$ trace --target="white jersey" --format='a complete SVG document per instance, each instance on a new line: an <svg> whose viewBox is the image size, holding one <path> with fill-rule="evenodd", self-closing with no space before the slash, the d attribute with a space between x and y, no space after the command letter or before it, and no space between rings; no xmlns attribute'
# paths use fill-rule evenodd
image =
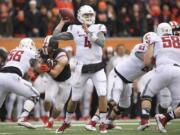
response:
<svg viewBox="0 0 180 135"><path fill-rule="evenodd" d="M167 64L176 64L180 65L180 37L171 35L167 36L164 36L160 37L158 42L155 42L154 50L154 54L153 54L156 60L156 66Z"/></svg>
<svg viewBox="0 0 180 135"><path fill-rule="evenodd" d="M70 27L69 25L67 32L69 32L73 35L76 45L76 58L84 64L88 64L97 63L102 61L102 47L99 46L95 43L89 41L87 35L82 27L82 25L71 25ZM106 34L106 29L105 25L101 24L92 24L94 25L90 25L88 28L89 31L96 34L96 35L100 32L105 32Z"/></svg>
<svg viewBox="0 0 180 135"><path fill-rule="evenodd" d="M139 44L135 45L135 46L131 52L131 54L123 61L118 64L115 68L119 74L120 73L126 80L127 78L127 80L132 82L133 81L145 73L143 70L144 66L143 60L142 60L136 56L136 53L141 53L146 52L147 48L147 44L144 44L143 43Z"/></svg>
<svg viewBox="0 0 180 135"><path fill-rule="evenodd" d="M11 50L9 54L8 53L7 61L4 67L15 67L19 69L21 72L23 76L24 74L24 73L28 71L30 67L30 59L35 58L36 54L35 52L25 49L20 49L16 48L16 49Z"/></svg>

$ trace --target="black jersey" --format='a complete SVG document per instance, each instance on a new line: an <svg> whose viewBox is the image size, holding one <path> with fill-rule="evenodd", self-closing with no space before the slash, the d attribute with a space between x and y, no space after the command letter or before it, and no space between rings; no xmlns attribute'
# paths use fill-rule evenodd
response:
<svg viewBox="0 0 180 135"><path fill-rule="evenodd" d="M62 72L55 78L53 79L59 82L62 82L70 78L71 74L70 66L68 63L64 68ZM60 48L59 48L54 52L53 59L56 60L56 59L60 53L65 52L67 56L67 54L66 51Z"/></svg>

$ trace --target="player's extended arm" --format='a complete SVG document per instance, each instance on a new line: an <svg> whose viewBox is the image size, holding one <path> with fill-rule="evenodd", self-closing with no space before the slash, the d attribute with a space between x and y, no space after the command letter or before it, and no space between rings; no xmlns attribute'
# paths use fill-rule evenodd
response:
<svg viewBox="0 0 180 135"><path fill-rule="evenodd" d="M55 78L62 72L64 68L68 63L68 59L66 55L62 55L58 60L57 64L56 65L53 69L50 70L49 74L54 78Z"/></svg>
<svg viewBox="0 0 180 135"><path fill-rule="evenodd" d="M144 59L144 52L135 52L135 56L141 60L143 61Z"/></svg>
<svg viewBox="0 0 180 135"><path fill-rule="evenodd" d="M90 40L91 41L97 44L98 46L103 47L104 47L105 40L105 36L103 32L99 32L96 36L94 33L88 32L88 36Z"/></svg>
<svg viewBox="0 0 180 135"><path fill-rule="evenodd" d="M69 21L67 20L62 20L62 18L59 24L58 24L53 32L53 33L52 37L57 40L72 40L73 39L73 35L71 33L67 32L62 32L62 29L65 23Z"/></svg>
<svg viewBox="0 0 180 135"><path fill-rule="evenodd" d="M84 28L85 33L87 33L88 37L88 39L92 42L96 43L98 46L103 47L104 47L105 40L105 36L103 32L101 32L97 33L97 35L94 33L89 31L87 26L84 22L84 24L82 24L83 30Z"/></svg>

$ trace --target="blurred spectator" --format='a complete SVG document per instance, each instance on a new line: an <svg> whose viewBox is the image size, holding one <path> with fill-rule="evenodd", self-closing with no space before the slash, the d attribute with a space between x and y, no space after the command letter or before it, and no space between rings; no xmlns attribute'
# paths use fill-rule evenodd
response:
<svg viewBox="0 0 180 135"><path fill-rule="evenodd" d="M108 76L109 71L110 73L110 68L108 67L110 60L114 55L114 49L110 46L109 46L103 49L103 60L106 64L106 66L105 71Z"/></svg>
<svg viewBox="0 0 180 135"><path fill-rule="evenodd" d="M150 1L147 6L147 10L148 12L146 17L147 19L147 31L155 31L157 27L160 22L159 19L161 12L161 10L158 2L156 1Z"/></svg>
<svg viewBox="0 0 180 135"><path fill-rule="evenodd" d="M38 0L39 2L38 6L39 4L40 8L41 6L45 6L47 10L50 10L55 7L55 0Z"/></svg>
<svg viewBox="0 0 180 135"><path fill-rule="evenodd" d="M47 17L48 11L46 7L42 5L40 8L40 14L41 22L40 27L41 25L40 30L39 36L41 37L45 37L47 35L48 29L48 15Z"/></svg>
<svg viewBox="0 0 180 135"><path fill-rule="evenodd" d="M97 10L97 6L96 8L97 2L99 0L83 0L82 4L90 5L92 7L96 10Z"/></svg>
<svg viewBox="0 0 180 135"><path fill-rule="evenodd" d="M27 8L29 1L30 0L13 0L13 5L15 9L13 10L17 11L23 9L23 11L26 7Z"/></svg>
<svg viewBox="0 0 180 135"><path fill-rule="evenodd" d="M52 34L53 31L59 22L60 21L59 10L57 8L53 8L50 13L49 11L48 14L48 34ZM65 27L67 24L63 27L63 31L65 28Z"/></svg>
<svg viewBox="0 0 180 135"><path fill-rule="evenodd" d="M117 23L118 27L118 36L129 36L130 22L130 17L127 11L127 9L124 5L121 9L117 9L119 10L118 14L119 13L117 18L119 19L117 19L118 25Z"/></svg>
<svg viewBox="0 0 180 135"><path fill-rule="evenodd" d="M42 19L40 14L37 8L37 2L34 0L30 0L29 5L29 9L26 14L26 21L28 28L28 36L32 37L36 37L40 36L40 32L41 24Z"/></svg>
<svg viewBox="0 0 180 135"><path fill-rule="evenodd" d="M112 6L112 3L107 3L104 1L100 1L98 4L97 19L97 21L95 22L100 23L106 25L106 26L108 30L107 32L107 36L111 36L110 37L118 35L117 34L117 26L116 17L116 13L114 9L115 8L113 4Z"/></svg>
<svg viewBox="0 0 180 135"><path fill-rule="evenodd" d="M173 20L179 23L177 24L180 24L180 11L177 6L173 6L171 9L171 20Z"/></svg>
<svg viewBox="0 0 180 135"><path fill-rule="evenodd" d="M23 10L19 10L16 16L15 15L14 26L14 36L17 37L22 37L20 38L25 37L27 37L27 33L28 33L27 29L28 27L26 23L25 24L25 20L24 11Z"/></svg>
<svg viewBox="0 0 180 135"><path fill-rule="evenodd" d="M73 10L74 9L73 6L72 0L54 0L57 8L59 9L63 8L67 8Z"/></svg>
<svg viewBox="0 0 180 135"><path fill-rule="evenodd" d="M180 23L180 0L125 0L127 1L121 0L0 0L2 8L0 12L0 25L4 27L0 28L1 33L3 33L3 36L8 37L13 35L17 36L17 33L20 34L24 32L25 35L36 37L42 37L47 34L51 34L55 26L59 21L59 8L68 8L74 10L75 15L76 17L79 7L85 4L92 6L96 11L97 18L95 23L100 23L105 24L108 30L107 35L109 37L128 37L141 36L148 31L152 31L156 30L158 24L162 22L176 21ZM25 14L24 17L24 22L19 22L19 14L22 14L23 10ZM66 25L63 30L66 30L67 26ZM28 28L24 27L25 23ZM11 27L7 27L6 25L10 26ZM12 34L13 30L15 32ZM11 26L13 24L14 27ZM22 25L24 26L17 26Z"/></svg>
<svg viewBox="0 0 180 135"><path fill-rule="evenodd" d="M77 12L81 5L82 1L83 0L73 0L74 12L76 16L77 14Z"/></svg>
<svg viewBox="0 0 180 135"><path fill-rule="evenodd" d="M143 27L143 19L140 13L141 11L139 5L135 4L133 6L133 14L131 16L131 22L130 27L131 25L129 32L130 32L132 36L137 36L135 37L139 36L141 36L144 34L142 33L146 33L142 30L144 30Z"/></svg>
<svg viewBox="0 0 180 135"><path fill-rule="evenodd" d="M14 12L13 1L14 0L6 0L6 1L8 8L9 15L12 16Z"/></svg>
<svg viewBox="0 0 180 135"><path fill-rule="evenodd" d="M160 17L160 22L169 22L171 18L170 15L171 14L170 11L170 7L168 5L164 4L162 7L162 13Z"/></svg>
<svg viewBox="0 0 180 135"><path fill-rule="evenodd" d="M107 76L109 73L115 66L126 58L127 58L126 51L126 49L124 45L120 44L116 46L115 51L115 55L114 56L110 58L109 62L106 67L107 67Z"/></svg>
<svg viewBox="0 0 180 135"><path fill-rule="evenodd" d="M107 10L108 20L107 24L108 34L110 37L113 37L117 35L117 21L115 20L117 20L116 16L116 12L115 7L112 3L108 3L107 6Z"/></svg>
<svg viewBox="0 0 180 135"><path fill-rule="evenodd" d="M0 5L0 37L11 37L13 34L13 25L11 17L9 16L8 9L7 5L4 3Z"/></svg>

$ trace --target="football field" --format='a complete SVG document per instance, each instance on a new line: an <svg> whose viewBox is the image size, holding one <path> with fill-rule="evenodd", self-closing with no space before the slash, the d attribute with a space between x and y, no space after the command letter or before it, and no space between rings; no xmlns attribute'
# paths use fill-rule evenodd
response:
<svg viewBox="0 0 180 135"><path fill-rule="evenodd" d="M55 127L52 129L47 129L43 128L41 123L39 122L33 122L33 124L38 128L34 129L29 129L19 126L18 127L16 123L9 123L5 122L7 123L0 123L0 135L49 135L56 134L55 131L61 123L62 122L57 122L55 123ZM162 133L159 133L156 129L156 124L154 120L151 121L151 125L147 130L143 131L137 131L136 128L137 127L139 123L138 120L126 120L122 122L116 121L116 125L120 126L124 129L121 130L117 129L111 130L106 134L109 135L156 135L160 134L162 135ZM66 135L97 135L101 134L98 132L98 130L95 132L85 130L83 126L84 126L85 122L73 121L75 122L72 122L71 128L67 129L63 134ZM168 129L168 133L163 133L166 135L180 135L180 121L178 120L176 120L168 124L167 129Z"/></svg>

